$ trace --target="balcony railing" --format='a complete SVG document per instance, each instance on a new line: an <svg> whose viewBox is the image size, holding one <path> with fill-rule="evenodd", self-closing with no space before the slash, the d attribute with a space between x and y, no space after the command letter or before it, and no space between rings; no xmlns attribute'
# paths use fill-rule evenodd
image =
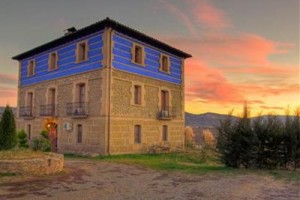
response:
<svg viewBox="0 0 300 200"><path fill-rule="evenodd" d="M81 118L86 117L88 116L87 107L88 107L86 102L77 102L75 103L67 103L66 108L66 114L67 116L71 116L75 118Z"/></svg>
<svg viewBox="0 0 300 200"><path fill-rule="evenodd" d="M57 116L58 112L57 111L57 105L53 104L48 104L50 105L41 105L40 108L40 116L53 116L51 117Z"/></svg>
<svg viewBox="0 0 300 200"><path fill-rule="evenodd" d="M24 107L20 107L19 110L19 116L23 118L33 118L34 116L34 107L30 106L22 106Z"/></svg>
<svg viewBox="0 0 300 200"><path fill-rule="evenodd" d="M159 110L157 118L163 120L170 120L174 118L176 118L177 112L176 114L176 109L172 107L167 106L163 106L158 108Z"/></svg>

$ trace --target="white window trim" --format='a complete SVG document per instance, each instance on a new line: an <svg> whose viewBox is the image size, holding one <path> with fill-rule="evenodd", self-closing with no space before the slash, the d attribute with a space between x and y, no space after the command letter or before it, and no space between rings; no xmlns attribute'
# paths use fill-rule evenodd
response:
<svg viewBox="0 0 300 200"><path fill-rule="evenodd" d="M160 56L160 66L159 70L162 72L169 74L171 73L170 66L171 68L170 63L170 56L169 56L165 54L161 53ZM163 68L163 57L167 57L167 65L168 71L164 71Z"/></svg>
<svg viewBox="0 0 300 200"><path fill-rule="evenodd" d="M79 63L84 62L89 60L88 55L89 49L88 40L83 40L85 41L81 41L76 44L76 64ZM84 60L79 60L79 46L83 44L85 44L86 47L85 56L86 59Z"/></svg>
<svg viewBox="0 0 300 200"><path fill-rule="evenodd" d="M145 66L145 47L143 45L135 43L134 41L131 49L131 56L132 54L131 62L137 65L144 66ZM139 63L135 62L135 49L136 47L140 47L142 50L142 63Z"/></svg>
<svg viewBox="0 0 300 200"><path fill-rule="evenodd" d="M27 64L27 77L30 77L35 75L35 71L36 65L35 59L31 59L33 60L29 60ZM31 61L33 63L32 68L33 68L32 71L34 73L30 74L29 73L30 69L29 71Z"/></svg>
<svg viewBox="0 0 300 200"><path fill-rule="evenodd" d="M58 69L58 61L59 59L57 51L53 52L52 51L49 55L48 60L48 71L52 71ZM53 69L51 69L51 58L52 54L56 54L56 61Z"/></svg>
<svg viewBox="0 0 300 200"><path fill-rule="evenodd" d="M131 91L131 95L130 104L133 106L145 106L145 87L144 83L138 82L133 81L131 86L130 93ZM135 88L136 84L137 86L141 86L141 104L135 104L135 95L134 97L135 93Z"/></svg>

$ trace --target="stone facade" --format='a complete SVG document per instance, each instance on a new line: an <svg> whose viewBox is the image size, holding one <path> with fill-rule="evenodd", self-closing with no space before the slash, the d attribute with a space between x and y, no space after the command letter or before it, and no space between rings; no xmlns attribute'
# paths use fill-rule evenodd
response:
<svg viewBox="0 0 300 200"><path fill-rule="evenodd" d="M34 103L33 118L27 119L22 117L18 117L17 122L17 129L23 129L28 133L28 125L31 125L31 141L34 137L38 137L41 131L45 129L44 124L47 117L40 116L40 106L47 104L46 98L48 89L53 87L57 88L57 115L54 119L57 124L57 143L59 152L95 153L104 154L105 152L105 136L104 132L105 124L105 117L102 111L103 109L102 98L103 94L102 91L103 83L102 70L97 70L83 74L76 75L32 85L19 88L19 96L18 100L19 106L26 106L26 93L29 91L34 93ZM88 116L85 118L75 118L66 115L66 107L67 103L73 102L74 96L74 87L76 84L82 82L86 83L87 89L87 101L88 105L87 108ZM76 128L78 124L81 124L83 128L82 143L77 143L77 132ZM72 130L65 130L63 127L64 123L68 123L72 124Z"/></svg>
<svg viewBox="0 0 300 200"><path fill-rule="evenodd" d="M183 105L182 86L168 83L161 81L124 72L113 70L112 81L111 113L110 136L110 154L129 153L138 153L145 152L148 146L161 143L165 143L162 138L162 125L168 125L168 139L167 143L170 145L172 149L177 148L183 148L184 144L184 130ZM160 120L156 118L159 111L160 100L159 99L159 93L162 89L170 91L170 105L176 109L176 117L171 120ZM130 100L132 97L131 87L133 87L133 83L138 83L143 83L144 91L142 98L144 98L144 105L131 105ZM141 143L136 145L134 142L134 125L140 125L142 130Z"/></svg>

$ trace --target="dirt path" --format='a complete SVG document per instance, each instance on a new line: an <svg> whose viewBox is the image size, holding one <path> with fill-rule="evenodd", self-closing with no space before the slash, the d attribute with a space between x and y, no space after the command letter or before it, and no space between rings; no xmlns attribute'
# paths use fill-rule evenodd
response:
<svg viewBox="0 0 300 200"><path fill-rule="evenodd" d="M296 200L300 199L300 185L292 182L288 183L281 182L268 177L249 175L241 175L232 177L228 176L207 175L202 176L198 176L179 173L159 172L148 169L142 167L104 162L80 160L67 160L65 164L66 166L66 172L58 175L46 177L6 177L0 179L0 200L10 200L14 199L31 200L39 199L56 200L60 199L67 200L90 200L94 200L102 199L106 200L123 199L133 200L150 199L156 200L163 199L228 199L232 200L239 199L253 199L257 200L262 199L279 200L283 199Z"/></svg>

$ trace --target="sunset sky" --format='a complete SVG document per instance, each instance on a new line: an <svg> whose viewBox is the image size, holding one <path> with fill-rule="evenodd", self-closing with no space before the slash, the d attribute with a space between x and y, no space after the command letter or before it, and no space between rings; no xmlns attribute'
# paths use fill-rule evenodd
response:
<svg viewBox="0 0 300 200"><path fill-rule="evenodd" d="M299 0L139 0L6 0L0 0L0 107L8 104L16 107L18 62L11 60L11 57L62 36L64 29L71 27L82 28L105 18L109 17L180 49L192 54L193 58L186 60L185 84L186 88L186 111L193 113L203 113L207 112L226 113L233 108L237 113L241 110L244 100L248 102L253 114L263 111L265 114L273 112L283 114L288 105L293 108L300 104L299 36Z"/></svg>

